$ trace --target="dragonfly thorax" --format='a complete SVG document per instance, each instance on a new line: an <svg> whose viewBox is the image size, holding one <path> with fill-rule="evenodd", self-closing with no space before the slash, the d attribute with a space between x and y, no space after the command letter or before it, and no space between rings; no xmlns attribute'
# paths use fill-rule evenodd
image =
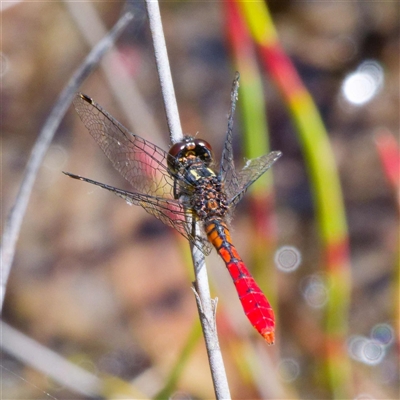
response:
<svg viewBox="0 0 400 400"><path fill-rule="evenodd" d="M191 200L191 206L198 216L200 220L207 222L216 218L224 218L228 210L228 203L226 195L223 189L223 185L218 177L214 174L209 176L202 176L197 179L193 194Z"/></svg>

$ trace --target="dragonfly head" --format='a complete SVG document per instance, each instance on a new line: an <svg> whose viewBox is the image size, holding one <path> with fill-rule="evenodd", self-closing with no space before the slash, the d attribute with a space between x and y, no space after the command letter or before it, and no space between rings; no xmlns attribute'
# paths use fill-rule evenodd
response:
<svg viewBox="0 0 400 400"><path fill-rule="evenodd" d="M213 159L212 149L210 144L204 140L200 139L196 139L190 136L186 136L183 140L172 145L168 154L168 167L172 172L176 172L193 164L200 161L207 167L210 165Z"/></svg>

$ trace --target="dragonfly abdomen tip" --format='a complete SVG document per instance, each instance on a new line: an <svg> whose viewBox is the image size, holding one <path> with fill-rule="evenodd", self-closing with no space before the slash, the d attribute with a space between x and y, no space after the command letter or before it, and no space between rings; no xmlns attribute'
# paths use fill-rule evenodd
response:
<svg viewBox="0 0 400 400"><path fill-rule="evenodd" d="M275 335L273 331L269 331L262 334L262 335L268 344L269 345L273 345L275 340Z"/></svg>

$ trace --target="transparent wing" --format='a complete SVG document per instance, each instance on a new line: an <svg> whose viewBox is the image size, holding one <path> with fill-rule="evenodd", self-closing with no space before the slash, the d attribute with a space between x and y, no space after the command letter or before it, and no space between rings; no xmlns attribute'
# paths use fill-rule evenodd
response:
<svg viewBox="0 0 400 400"><path fill-rule="evenodd" d="M157 146L130 132L101 107L90 98L83 94L77 94L73 103L76 110L80 118L92 136L115 167L121 174L135 189L138 192L149 195L160 196L168 198L173 198L173 179L168 172L166 164L167 152Z"/></svg>
<svg viewBox="0 0 400 400"><path fill-rule="evenodd" d="M145 211L154 216L168 226L172 227L187 239L195 244L204 254L208 255L211 251L211 245L207 240L200 236L194 235L191 233L190 226L187 222L187 217L192 218L193 216L189 209L184 207L184 203L174 199L168 199L156 196L151 196L146 194L130 192L119 189L99 182L70 173L65 172L63 173L73 178L90 183L110 191L116 195L124 199L127 203L141 206Z"/></svg>
<svg viewBox="0 0 400 400"><path fill-rule="evenodd" d="M233 197L228 197L230 205L234 208L234 207L241 199L247 190L249 186L253 183L264 173L269 169L282 154L280 151L275 151L270 153L248 161L242 170L238 173L238 189L236 193L231 196Z"/></svg>
<svg viewBox="0 0 400 400"><path fill-rule="evenodd" d="M231 105L230 112L228 118L228 126L222 156L220 168L220 173L221 179L225 184L225 189L229 199L231 197L239 190L239 184L237 174L235 168L233 155L232 140L233 120L238 94L239 82L240 76L238 72L236 72L234 81L233 81L231 93Z"/></svg>

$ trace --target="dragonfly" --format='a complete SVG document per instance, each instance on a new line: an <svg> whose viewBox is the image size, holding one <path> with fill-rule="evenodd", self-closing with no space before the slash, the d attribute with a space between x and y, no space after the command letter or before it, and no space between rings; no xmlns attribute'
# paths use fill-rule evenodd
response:
<svg viewBox="0 0 400 400"><path fill-rule="evenodd" d="M172 145L168 152L139 136L132 133L89 97L81 93L76 94L73 104L84 125L116 169L133 187L134 191L126 191L68 172L64 172L67 176L101 187L124 199L128 204L141 206L144 210L181 234L207 256L214 247L224 262L231 276L244 311L251 324L264 338L268 344L274 344L275 317L271 305L245 265L232 241L229 229L229 225L233 211L251 184L270 168L281 155L278 150L246 162L242 170L235 171L232 143L233 119L237 99L240 75L236 73L231 92L231 102L228 117L228 126L219 169L215 162L211 146L207 141L187 135L180 141ZM193 222L199 222L202 230L195 230Z"/></svg>

